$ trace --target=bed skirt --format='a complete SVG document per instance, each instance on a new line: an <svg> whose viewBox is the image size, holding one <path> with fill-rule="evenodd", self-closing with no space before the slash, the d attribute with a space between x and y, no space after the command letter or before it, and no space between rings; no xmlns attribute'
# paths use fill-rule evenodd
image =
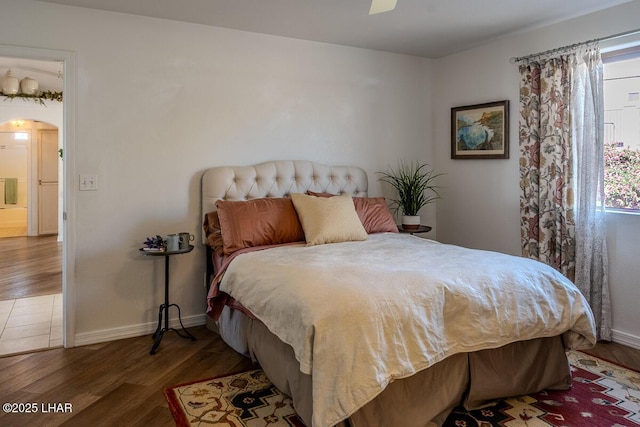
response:
<svg viewBox="0 0 640 427"><path fill-rule="evenodd" d="M568 389L571 385L571 376L562 338L558 336L513 343L499 348L470 353L456 354L410 377L394 381L373 400L350 416L347 424L355 427L400 425L409 426L441 425L454 407L463 404L468 410L490 405L501 398L532 393L545 389ZM250 357L258 363L275 386L292 398L296 411L305 424L311 426L312 412L311 375L301 373L292 348L270 332L263 323L249 318L236 311L226 311L218 325L208 324L209 328L218 332L229 345L237 351Z"/></svg>

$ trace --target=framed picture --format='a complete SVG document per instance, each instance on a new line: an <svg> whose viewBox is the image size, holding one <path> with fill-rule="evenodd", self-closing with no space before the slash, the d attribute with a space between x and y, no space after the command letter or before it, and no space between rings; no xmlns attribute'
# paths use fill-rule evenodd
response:
<svg viewBox="0 0 640 427"><path fill-rule="evenodd" d="M509 100L451 108L451 159L509 159Z"/></svg>

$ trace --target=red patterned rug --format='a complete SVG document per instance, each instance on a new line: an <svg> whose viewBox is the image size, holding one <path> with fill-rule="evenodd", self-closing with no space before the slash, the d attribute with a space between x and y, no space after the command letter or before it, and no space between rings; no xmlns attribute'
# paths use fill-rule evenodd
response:
<svg viewBox="0 0 640 427"><path fill-rule="evenodd" d="M544 391L529 395L506 399L494 406L472 411L466 411L462 408L455 408L442 427L535 427L539 426L568 427L607 427L640 426L640 373L619 366L580 352L571 352L569 356L572 374L572 389L563 391Z"/></svg>
<svg viewBox="0 0 640 427"><path fill-rule="evenodd" d="M572 389L564 391L547 391L504 400L493 406L471 412L457 407L449 416L442 427L570 427L640 427L640 373L579 352L571 352L569 356L573 379ZM290 399L278 391L269 381L260 369L219 378L195 382L167 388L165 394L177 426L203 426L218 425L244 427L264 426L275 427L283 426L304 427L294 410Z"/></svg>

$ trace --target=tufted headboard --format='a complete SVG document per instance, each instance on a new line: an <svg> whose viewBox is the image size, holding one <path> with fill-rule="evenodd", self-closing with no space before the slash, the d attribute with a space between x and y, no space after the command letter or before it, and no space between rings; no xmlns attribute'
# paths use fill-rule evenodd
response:
<svg viewBox="0 0 640 427"><path fill-rule="evenodd" d="M235 167L231 166L215 167L207 170L202 177L202 222L206 213L216 210L215 203L218 199L231 200L246 200L255 198L274 197L285 197L291 193L303 193L309 190L316 192L326 192L334 194L350 193L352 196L367 197L368 181L366 172L359 167L343 166L328 166L309 161L297 160L284 160L267 162L249 166ZM202 239L206 245L206 235Z"/></svg>

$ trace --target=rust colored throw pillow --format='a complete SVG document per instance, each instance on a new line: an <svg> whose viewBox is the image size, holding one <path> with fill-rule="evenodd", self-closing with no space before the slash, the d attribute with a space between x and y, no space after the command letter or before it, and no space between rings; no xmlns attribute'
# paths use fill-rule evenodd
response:
<svg viewBox="0 0 640 427"><path fill-rule="evenodd" d="M398 229L395 221L389 210L384 197L369 198L361 197L354 197L353 200L357 214L368 234L387 232L393 232L397 233ZM312 196L321 197L334 197L334 194L323 192L313 192L308 189L307 194Z"/></svg>
<svg viewBox="0 0 640 427"><path fill-rule="evenodd" d="M264 245L290 243L305 240L304 232L292 202L290 198L262 198L245 201L229 201L217 200L216 205L220 223L225 256L240 249Z"/></svg>
<svg viewBox="0 0 640 427"><path fill-rule="evenodd" d="M220 255L224 253L223 243L219 218L217 211L212 211L205 214L205 219L203 224L203 228L205 235L207 239L207 243L214 251Z"/></svg>
<svg viewBox="0 0 640 427"><path fill-rule="evenodd" d="M384 197L367 198L361 197L354 197L353 200L356 211L367 233L370 234L385 232L392 232L397 233L398 229L394 219L389 210Z"/></svg>

